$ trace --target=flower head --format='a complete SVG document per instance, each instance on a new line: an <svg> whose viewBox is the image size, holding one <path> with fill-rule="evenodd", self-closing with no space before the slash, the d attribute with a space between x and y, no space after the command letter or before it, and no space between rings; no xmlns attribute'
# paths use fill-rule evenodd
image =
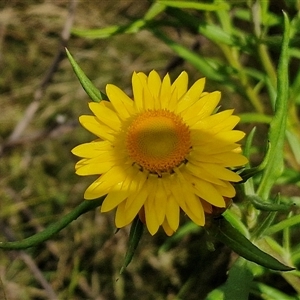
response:
<svg viewBox="0 0 300 300"><path fill-rule="evenodd" d="M248 161L241 153L240 145L236 143L244 137L244 132L233 129L239 121L239 117L233 115L233 109L214 113L222 95L217 91L211 93L203 92L205 82L204 78L198 80L188 90L188 75L183 71L172 85L168 74L161 80L157 72L153 71L148 76L143 73L134 73L132 77L133 100L116 86L110 84L105 88L109 101L102 101L98 103L88 103L94 116L83 115L79 118L81 125L97 136L97 140L75 147L71 152L82 158L75 166L77 175L100 175L85 191L84 198L88 200L106 196L101 207L101 212L107 212L116 208L115 224L119 228L129 225L138 214L153 236L162 225L167 235L171 235L178 229L181 210L194 222L200 226L205 225L205 212L210 213L214 207L226 207L226 199L235 197L235 190L231 183L240 181L241 177L228 168L244 165Z"/></svg>

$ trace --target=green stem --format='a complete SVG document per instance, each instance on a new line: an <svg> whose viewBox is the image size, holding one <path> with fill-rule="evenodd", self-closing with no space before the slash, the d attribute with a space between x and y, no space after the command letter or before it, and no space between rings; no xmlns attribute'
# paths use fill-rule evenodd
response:
<svg viewBox="0 0 300 300"><path fill-rule="evenodd" d="M89 211L94 209L102 204L104 197L102 197L96 200L87 200L80 203L77 207L57 221L57 222L50 224L47 228L40 232L31 236L20 241L6 242L0 242L0 248L5 249L24 249L35 246L45 241L49 240L52 236L60 231L73 221L83 214Z"/></svg>
<svg viewBox="0 0 300 300"><path fill-rule="evenodd" d="M265 231L265 235L269 235L268 236L280 231L284 230L285 228L300 224L300 215L296 215L292 217L291 217L280 222L270 227Z"/></svg>

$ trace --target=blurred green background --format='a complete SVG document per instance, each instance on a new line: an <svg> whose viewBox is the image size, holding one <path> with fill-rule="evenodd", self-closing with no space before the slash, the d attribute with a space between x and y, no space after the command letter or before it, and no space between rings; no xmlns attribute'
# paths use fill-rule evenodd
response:
<svg viewBox="0 0 300 300"><path fill-rule="evenodd" d="M66 45L78 63L87 75L100 90L104 92L106 83L113 83L131 95L131 76L133 71L148 72L155 68L162 76L168 71L173 80L182 70L187 70L190 76L190 82L207 75L194 65L181 57L153 32L150 24L146 29L128 34L114 34L108 38L90 39L79 36L75 29L94 29L117 25L125 25L144 16L151 5L151 1L117 0L104 1L86 0L71 1L63 0L1 0L0 5L0 221L0 241L19 240L38 232L71 210L82 201L85 189L94 179L79 177L74 174L74 165L77 160L70 151L74 146L91 140L93 136L78 125L78 116L89 112L87 105L89 99L81 87L62 49ZM221 243L209 240L201 228L191 230L183 215L182 222L187 233L168 239L162 231L153 237L145 232L134 259L123 275L119 275L127 245L129 228L124 228L115 234L114 213L102 214L97 210L85 214L47 242L25 251L0 251L0 299L95 299L99 300L140 299L189 299L205 299L208 293L226 281L227 271L235 255ZM224 62L224 54L208 38L189 27L184 28L166 13L162 13L156 21L170 23L163 31L167 37L202 57L209 56ZM227 61L228 68L218 70L220 76L226 76L226 87L223 80L207 80L206 91L221 90L223 95L222 108L234 107L236 113L257 112L257 108L243 98L245 85L235 85L228 74L235 76ZM278 273L261 272L260 281L275 287L296 298L295 291ZM252 157L254 164L261 159L267 132L267 124L257 124L258 128ZM285 9L292 16L298 14L296 1L270 1L270 10L275 19L281 16L281 10ZM280 49L277 37L282 35L280 22L272 28L274 46L269 48L276 67ZM239 58L240 64L254 70L260 67L260 63L247 48ZM243 30L246 49L252 37L248 23L241 17L234 20L235 29ZM231 6L228 14L247 10L250 1L228 1ZM288 183L276 188L292 196L299 195L299 186ZM199 20L212 18L206 11L191 11L191 15ZM263 297L258 288L251 295L251 299L273 299ZM290 75L297 77L299 61L295 60ZM266 90L262 89L260 95L262 106L268 101ZM248 132L254 126L245 122L239 127ZM270 106L266 105L264 112L271 112ZM62 35L68 39L66 44L61 41ZM60 60L55 61L58 54L62 55ZM290 163L296 161L290 156Z"/></svg>

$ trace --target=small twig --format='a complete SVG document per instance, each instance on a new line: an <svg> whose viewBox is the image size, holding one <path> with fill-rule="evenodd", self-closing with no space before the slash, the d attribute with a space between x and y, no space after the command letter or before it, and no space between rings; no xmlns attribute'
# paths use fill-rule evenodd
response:
<svg viewBox="0 0 300 300"><path fill-rule="evenodd" d="M35 114L39 108L41 103L40 101L44 95L45 91L51 82L52 79L59 66L60 63L64 57L64 50L70 37L70 34L74 19L74 14L77 3L77 0L71 0L70 2L68 14L65 24L61 33L61 41L57 51L57 53L53 60L52 64L51 64L39 86L35 92L33 101L29 105L26 110L23 117L16 126L5 145L12 143L19 139L33 118Z"/></svg>

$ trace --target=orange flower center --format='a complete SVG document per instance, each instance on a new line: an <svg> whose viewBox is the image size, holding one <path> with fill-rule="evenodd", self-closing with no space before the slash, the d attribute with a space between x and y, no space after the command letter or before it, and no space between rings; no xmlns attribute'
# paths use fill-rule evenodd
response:
<svg viewBox="0 0 300 300"><path fill-rule="evenodd" d="M138 115L131 124L128 129L126 139L126 146L130 157L139 165L150 172L160 174L164 172L169 172L175 167L179 166L185 159L191 147L190 132L188 127L183 121L181 117L170 111L161 109L157 110L148 110Z"/></svg>

